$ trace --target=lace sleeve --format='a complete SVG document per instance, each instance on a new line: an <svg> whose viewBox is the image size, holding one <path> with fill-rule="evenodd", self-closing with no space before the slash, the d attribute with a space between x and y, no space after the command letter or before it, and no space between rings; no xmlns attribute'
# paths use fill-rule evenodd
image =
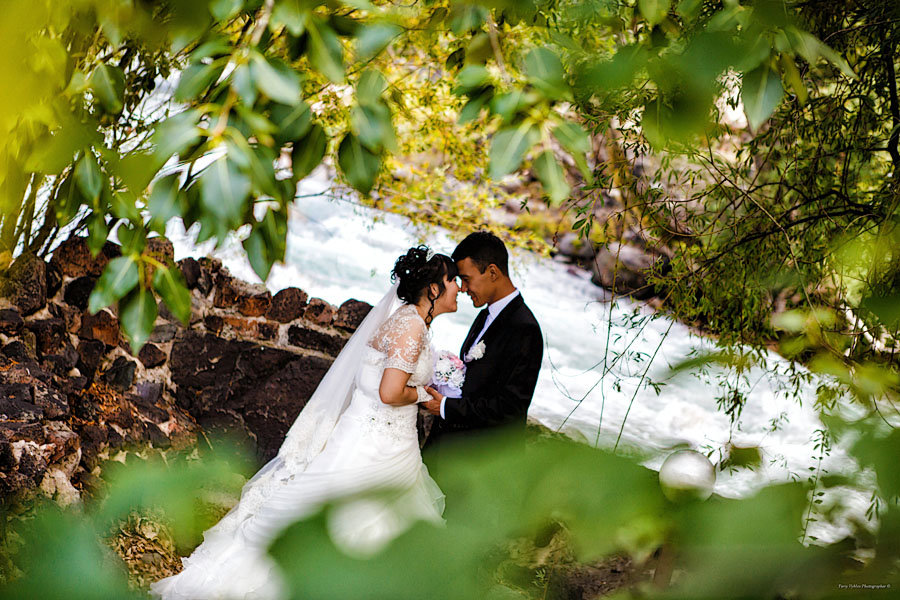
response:
<svg viewBox="0 0 900 600"><path fill-rule="evenodd" d="M426 340L426 328L424 322L412 306L405 306L397 311L384 323L374 337L371 346L385 354L384 368L395 368L411 374L415 371L418 359Z"/></svg>

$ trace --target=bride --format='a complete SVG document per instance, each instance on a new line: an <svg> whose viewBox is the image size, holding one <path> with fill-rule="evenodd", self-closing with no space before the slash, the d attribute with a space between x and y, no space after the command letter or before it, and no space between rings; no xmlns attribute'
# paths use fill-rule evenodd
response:
<svg viewBox="0 0 900 600"><path fill-rule="evenodd" d="M164 599L279 599L288 596L281 575L265 549L277 534L290 523L316 512L325 503L335 503L327 524L333 541L347 553L359 556L371 555L418 520L442 523L443 495L422 462L416 430L417 402L430 399L424 388L432 380L433 352L429 342L430 324L438 314L457 311L457 270L453 260L419 245L397 259L391 276L395 285L373 309L347 343L292 426L277 456L248 481L242 491L240 501L221 521L204 533L204 541L183 563L183 572L152 584L150 593ZM353 495L373 491L384 493L359 498Z"/></svg>

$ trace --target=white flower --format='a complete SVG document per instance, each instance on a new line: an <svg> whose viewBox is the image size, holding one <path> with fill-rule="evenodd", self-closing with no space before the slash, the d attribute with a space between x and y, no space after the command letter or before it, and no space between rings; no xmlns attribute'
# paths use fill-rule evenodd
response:
<svg viewBox="0 0 900 600"><path fill-rule="evenodd" d="M466 356L466 362L469 362L480 359L484 356L486 348L484 341L480 341L471 348L470 349Z"/></svg>

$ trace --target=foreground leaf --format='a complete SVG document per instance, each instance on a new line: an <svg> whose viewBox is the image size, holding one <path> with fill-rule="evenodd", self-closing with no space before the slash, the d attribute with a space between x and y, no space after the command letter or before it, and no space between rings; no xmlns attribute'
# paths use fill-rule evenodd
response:
<svg viewBox="0 0 900 600"><path fill-rule="evenodd" d="M534 165L535 172L541 181L545 189L553 204L557 205L565 200L569 197L570 187L567 182L563 171L553 154L550 150L541 153L535 160Z"/></svg>
<svg viewBox="0 0 900 600"><path fill-rule="evenodd" d="M176 267L162 267L155 270L153 278L153 287L159 294L171 312L185 325L189 323L191 312L191 297L180 269Z"/></svg>
<svg viewBox="0 0 900 600"><path fill-rule="evenodd" d="M90 85L94 95L108 114L118 115L124 109L125 75L120 68L102 64L96 68L91 76Z"/></svg>
<svg viewBox="0 0 900 600"><path fill-rule="evenodd" d="M308 133L299 140L295 141L291 152L292 162L293 180L298 181L311 173L314 168L320 164L326 151L327 139L323 128L317 124L313 124Z"/></svg>
<svg viewBox="0 0 900 600"><path fill-rule="evenodd" d="M141 287L140 286L119 302L119 317L122 328L129 338L130 346L135 356L150 337L158 312L156 301L152 292Z"/></svg>
<svg viewBox="0 0 900 600"><path fill-rule="evenodd" d="M88 309L90 313L94 314L100 310L112 304L123 297L137 285L139 280L139 269L137 264L131 256L122 256L114 259L107 265L94 287L90 295Z"/></svg>
<svg viewBox="0 0 900 600"><path fill-rule="evenodd" d="M539 134L531 124L523 123L516 127L506 128L496 133L492 140L490 152L490 163L489 176L496 181L519 168L526 152L537 140Z"/></svg>
<svg viewBox="0 0 900 600"><path fill-rule="evenodd" d="M783 88L779 75L767 65L763 65L744 75L743 79L741 96L748 121L752 129L757 130L773 113L781 101L783 94Z"/></svg>
<svg viewBox="0 0 900 600"><path fill-rule="evenodd" d="M338 156L338 162L341 169L350 184L361 193L366 194L372 189L381 166L381 159L365 147L355 135L347 134L339 145Z"/></svg>

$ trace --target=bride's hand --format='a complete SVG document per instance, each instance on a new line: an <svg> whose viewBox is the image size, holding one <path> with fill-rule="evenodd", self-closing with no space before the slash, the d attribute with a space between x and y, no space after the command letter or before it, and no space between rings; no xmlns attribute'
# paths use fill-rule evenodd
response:
<svg viewBox="0 0 900 600"><path fill-rule="evenodd" d="M430 395L432 399L422 403L423 406L432 414L436 416L440 416L440 410L443 397L441 394L431 387L426 387L425 391Z"/></svg>

